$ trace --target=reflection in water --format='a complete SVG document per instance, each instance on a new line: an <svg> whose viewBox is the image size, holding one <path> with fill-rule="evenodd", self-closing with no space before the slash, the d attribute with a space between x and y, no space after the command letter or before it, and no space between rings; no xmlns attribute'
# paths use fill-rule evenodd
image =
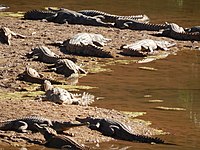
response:
<svg viewBox="0 0 200 150"><path fill-rule="evenodd" d="M199 94L199 90L182 90L184 91L179 91L179 100L182 105L184 105L184 109L185 107L188 111L189 115L189 117L193 122L195 126L200 127L200 111L198 105L199 107L199 102L198 104L199 98L198 100Z"/></svg>

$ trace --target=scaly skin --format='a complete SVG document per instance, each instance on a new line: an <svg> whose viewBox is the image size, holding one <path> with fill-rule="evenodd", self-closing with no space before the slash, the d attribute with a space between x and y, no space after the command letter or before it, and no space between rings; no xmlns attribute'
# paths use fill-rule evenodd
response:
<svg viewBox="0 0 200 150"><path fill-rule="evenodd" d="M68 77L72 75L73 74L87 74L87 72L79 66L77 65L72 61L68 59L59 59L58 62L57 60L53 66L49 66L49 68L52 68L49 70L55 71L57 73L62 74L66 77Z"/></svg>
<svg viewBox="0 0 200 150"><path fill-rule="evenodd" d="M49 80L51 83L56 84L64 84L61 82L49 79L42 77L43 76L39 74L35 69L28 67L26 69L22 74L18 75L18 80L21 80L34 83L43 84L45 80Z"/></svg>
<svg viewBox="0 0 200 150"><path fill-rule="evenodd" d="M104 37L100 34L86 33L79 33L75 35L70 39L64 42L64 46L66 47L67 52L69 52L71 54L86 56L91 56L105 58L112 58L113 56L110 51L107 51L103 49L103 46L106 45L107 42L111 40Z"/></svg>
<svg viewBox="0 0 200 150"><path fill-rule="evenodd" d="M169 23L168 26L169 27L160 32L160 35L172 38L178 40L185 40L196 41L200 41L200 32L185 32L185 31L181 26L180 28L177 24L173 23Z"/></svg>
<svg viewBox="0 0 200 150"><path fill-rule="evenodd" d="M106 23L101 21L101 19L94 17L86 16L82 14L75 11L70 10L66 9L59 9L61 10L51 11L47 11L35 10L29 11L24 15L24 19L38 20L45 19L49 21L49 22L53 22L63 24L63 23L76 24L88 25L95 26L99 26L110 27L114 25L111 23Z"/></svg>
<svg viewBox="0 0 200 150"><path fill-rule="evenodd" d="M35 128L34 123L35 123L46 126L52 126L52 123L50 119L49 121L49 119L38 116L29 116L27 117L26 117L10 120L5 121L1 122L0 123L0 130L5 130L3 131L11 130L21 132L27 132L27 130L34 131L38 131Z"/></svg>
<svg viewBox="0 0 200 150"><path fill-rule="evenodd" d="M56 12L50 11L36 10L29 10L31 11L27 11L24 15L24 19L31 20L38 20L47 19L53 17L54 17L58 14Z"/></svg>
<svg viewBox="0 0 200 150"><path fill-rule="evenodd" d="M30 53L26 55L30 58L33 58L33 60L38 60L42 62L52 64L57 62L58 60L63 59L70 59L74 61L76 61L76 59L74 58L65 57L61 57L58 55L57 55L48 48L49 47L43 46L40 46L33 48L31 53Z"/></svg>
<svg viewBox="0 0 200 150"><path fill-rule="evenodd" d="M87 16L96 17L94 16L98 17L99 15L100 19L102 16L102 20L108 22L113 22L115 23L117 19L121 18L119 19L130 20L135 20L141 22L148 22L149 20L149 18L145 15L137 15L125 16L115 15L100 11L96 10L79 10L81 11L77 11L80 13Z"/></svg>
<svg viewBox="0 0 200 150"><path fill-rule="evenodd" d="M168 26L168 24L157 24L145 23L132 20L121 19L117 19L115 25L115 27L123 29L139 30L157 31L161 30L162 29L166 29Z"/></svg>
<svg viewBox="0 0 200 150"><path fill-rule="evenodd" d="M41 127L40 125L36 124L34 124L37 130L42 134L43 134L46 141L45 146L52 148L64 149L65 148L71 150L69 149L74 150L83 150L86 148L84 147L71 138L67 136L61 135L57 135L56 131L51 128L45 127Z"/></svg>
<svg viewBox="0 0 200 150"><path fill-rule="evenodd" d="M41 126L50 127L56 131L57 132L62 133L64 131L74 127L85 126L89 124L87 123L75 123L68 121L62 121L52 120L39 116L28 116L26 117L25 117L9 120L4 121L0 122L0 130L7 131L8 131L27 132L28 130L33 131L37 131L34 124L35 123L39 124Z"/></svg>
<svg viewBox="0 0 200 150"><path fill-rule="evenodd" d="M164 142L164 141L158 138L154 138L141 135L137 135L133 134L127 126L117 121L116 121L109 119L94 118L90 117L85 117L87 118L76 118L76 120L81 122L81 123L85 122L89 122L90 124L89 128L93 130L96 130L100 132L104 135L112 137L117 139L129 141L136 141L144 143L152 143L163 144Z"/></svg>

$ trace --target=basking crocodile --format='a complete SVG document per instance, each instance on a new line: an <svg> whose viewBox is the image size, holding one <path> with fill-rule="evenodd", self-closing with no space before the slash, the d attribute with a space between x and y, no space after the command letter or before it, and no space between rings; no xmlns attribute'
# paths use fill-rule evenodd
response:
<svg viewBox="0 0 200 150"><path fill-rule="evenodd" d="M26 55L30 58L33 58L33 60L38 60L45 63L55 63L59 60L62 59L70 59L74 61L76 61L76 59L75 58L65 57L61 57L50 50L48 47L44 46L40 46L33 48L31 52Z"/></svg>
<svg viewBox="0 0 200 150"><path fill-rule="evenodd" d="M51 85L51 82L50 82L46 80L44 83L45 95L44 100L48 100L59 104L74 104L79 105L86 106L94 102L94 96L88 93L78 94L73 94L64 89L60 88L56 88Z"/></svg>
<svg viewBox="0 0 200 150"><path fill-rule="evenodd" d="M147 22L149 21L149 17L145 15L137 15L125 16L115 15L100 11L96 10L79 10L81 11L77 11L80 13L87 16L96 17L100 17L103 21L108 22L113 22L115 23L117 19L121 19L134 20L141 22Z"/></svg>
<svg viewBox="0 0 200 150"><path fill-rule="evenodd" d="M109 119L95 118L91 117L87 117L85 118L76 118L77 121L84 122L88 122L90 123L89 128L93 130L96 130L102 133L103 135L112 137L117 139L129 141L136 141L144 143L154 143L163 144L164 142L164 141L156 137L156 138L140 135L133 134L131 130L124 124L120 123L120 122Z"/></svg>
<svg viewBox="0 0 200 150"><path fill-rule="evenodd" d="M158 41L150 39L143 39L145 40L140 40L135 42L131 44L125 45L123 45L119 48L123 50L122 54L130 56L134 56L143 57L154 53L154 50L169 50L169 48L176 45L175 43L171 43L167 41Z"/></svg>
<svg viewBox="0 0 200 150"><path fill-rule="evenodd" d="M73 74L87 74L87 72L79 66L77 65L72 61L68 59L59 59L61 60L57 60L54 65L48 67L51 69L48 71L55 71L57 73L65 75L65 77L68 77L72 75Z"/></svg>
<svg viewBox="0 0 200 150"><path fill-rule="evenodd" d="M103 49L103 46L106 45L107 42L112 40L104 37L100 34L88 33L79 33L75 35L72 38L67 40L68 41L63 42L63 44L66 48L66 51L71 54L86 56L90 56L106 58L112 58L113 56L110 51L107 51Z"/></svg>
<svg viewBox="0 0 200 150"><path fill-rule="evenodd" d="M25 132L28 132L28 130L33 131L33 132L38 130L34 127L34 123L36 123L40 125L41 126L45 126L53 128L56 132L62 133L64 131L69 129L70 128L75 127L88 125L88 123L75 123L68 121L62 121L52 120L39 116L26 116L28 117L24 117L10 120L2 121L0 123L0 130L6 131L10 130L9 131Z"/></svg>
<svg viewBox="0 0 200 150"><path fill-rule="evenodd" d="M185 32L185 30L181 27L174 23L169 23L168 26L168 28L164 29L157 34L160 35L172 38L178 40L185 40L196 41L200 41L200 32Z"/></svg>
<svg viewBox="0 0 200 150"><path fill-rule="evenodd" d="M111 23L106 23L102 21L101 20L100 18L87 16L72 10L66 9L61 9L59 10L47 10L49 11L34 10L26 12L24 16L24 19L38 20L45 19L50 22L61 23L61 24L65 23L72 24L80 24L84 25L99 26L110 27L114 25Z"/></svg>
<svg viewBox="0 0 200 150"><path fill-rule="evenodd" d="M45 127L43 127L37 124L37 123L35 124L34 124L37 130L42 134L43 134L44 137L46 141L45 144L46 147L53 148L75 150L82 150L86 149L85 147L78 143L70 137L62 135L57 135L57 132L51 128Z"/></svg>
<svg viewBox="0 0 200 150"><path fill-rule="evenodd" d="M154 31L158 31L162 29L166 29L168 26L168 24L167 23L163 24L156 24L141 22L133 20L129 20L120 18L118 19L117 19L115 24L114 26L121 29L125 29L138 30L143 30Z"/></svg>
<svg viewBox="0 0 200 150"><path fill-rule="evenodd" d="M12 37L13 36L17 38L20 37L21 38L25 38L25 36L14 32L9 29L10 28L5 27L1 27L0 30L0 42L4 44L4 43L10 45L11 45L11 41L10 41Z"/></svg>
<svg viewBox="0 0 200 150"><path fill-rule="evenodd" d="M35 69L28 67L26 67L26 70L21 74L19 74L17 79L20 80L34 83L43 84L45 80L48 80L52 82L50 83L57 84L64 84L61 82L50 79L46 79L48 78L43 77L43 75L39 74Z"/></svg>
<svg viewBox="0 0 200 150"><path fill-rule="evenodd" d="M29 116L27 117L26 117L10 120L5 121L1 122L0 123L0 130L5 130L3 131L11 130L21 132L27 132L27 130L36 131L38 131L35 128L34 123L36 123L42 126L52 126L52 124L51 120L38 116Z"/></svg>

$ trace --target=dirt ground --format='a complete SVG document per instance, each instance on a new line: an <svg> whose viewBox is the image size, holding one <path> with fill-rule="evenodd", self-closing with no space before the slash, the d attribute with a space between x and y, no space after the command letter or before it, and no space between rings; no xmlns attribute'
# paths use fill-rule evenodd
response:
<svg viewBox="0 0 200 150"><path fill-rule="evenodd" d="M37 85L22 81L16 80L17 76L24 71L26 66L29 66L35 69L49 78L60 79L66 82L66 80L63 76L53 73L44 72L48 64L30 60L25 55L33 48L39 45L45 45L58 55L67 55L60 51L59 47L47 45L56 41L63 41L70 38L77 33L85 32L94 33L99 33L108 38L112 39L105 48L112 51L116 54L116 58L104 59L90 57L72 56L78 59L78 64L80 65L90 73L94 73L92 69L106 62L114 62L122 59L133 60L137 58L124 57L117 54L119 51L119 47L123 44L129 44L134 41L147 38L159 40L161 39L177 43L176 47L172 48L172 52L176 52L186 46L192 46L191 42L187 41L177 41L163 37L155 37L150 35L151 31L142 31L120 30L115 28L95 27L79 25L63 25L41 21L37 21L23 20L18 18L4 17L0 17L0 27L7 27L14 32L24 35L27 38L18 38L12 37L10 46L6 44L0 44L0 121L31 115L37 115L56 120L74 121L77 116L84 117L90 115L98 117L106 117L121 121L132 127L134 133L145 135L156 135L160 134L159 130L154 129L150 127L145 123L136 119L132 119L121 112L114 110L109 110L107 109L88 106L66 105L60 105L45 101L41 101L37 99L38 95L44 94ZM33 141L45 141L42 135L38 133L31 134L23 133L18 133L11 131L0 131L0 145L25 146L29 146L33 144ZM104 142L111 140L111 138L103 136L99 133L91 130L86 127L76 127L65 132L73 134L74 139L83 144ZM81 91L87 91L84 87ZM79 87L84 86L88 86L86 85L79 85ZM69 88L69 90L74 90L73 88ZM76 90L80 90L80 88L75 88ZM199 43L194 43L199 46Z"/></svg>

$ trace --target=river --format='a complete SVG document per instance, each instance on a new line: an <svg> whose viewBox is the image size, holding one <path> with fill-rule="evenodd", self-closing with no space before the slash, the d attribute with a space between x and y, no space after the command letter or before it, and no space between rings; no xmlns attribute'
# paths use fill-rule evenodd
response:
<svg viewBox="0 0 200 150"><path fill-rule="evenodd" d="M146 120L150 120L152 122L152 126L163 130L170 133L170 135L165 135L161 137L170 143L174 143L178 145L152 145L146 144L125 142L121 141L105 143L101 144L101 149L120 149L128 147L131 149L152 150L156 149L159 150L163 149L186 150L200 149L200 66L200 51L190 50L183 50L176 55L170 56L164 59L155 61L145 64L138 64L134 63L127 65L123 65L107 66L113 71L109 72L104 72L97 74L90 74L80 80L80 84L100 87L91 91L94 95L105 98L92 104L95 106L126 111L131 111L146 112L146 115L139 118ZM13 0L1 0L1 3L10 6L9 11L26 11L31 9L42 8L48 6L65 7L73 10L90 9L96 9L115 14L125 15L138 14L144 14L148 15L153 23L174 22L184 27L188 27L196 25L200 25L200 0L151 0L126 0L122 1L118 0L91 0L83 0L79 1L67 0L60 1L52 0L31 0L33 1L21 0L17 1ZM158 106L183 108L186 110L180 111L173 111L156 109ZM158 70L153 71L138 69L143 66L153 68ZM163 103L149 103L148 100L163 100Z"/></svg>

